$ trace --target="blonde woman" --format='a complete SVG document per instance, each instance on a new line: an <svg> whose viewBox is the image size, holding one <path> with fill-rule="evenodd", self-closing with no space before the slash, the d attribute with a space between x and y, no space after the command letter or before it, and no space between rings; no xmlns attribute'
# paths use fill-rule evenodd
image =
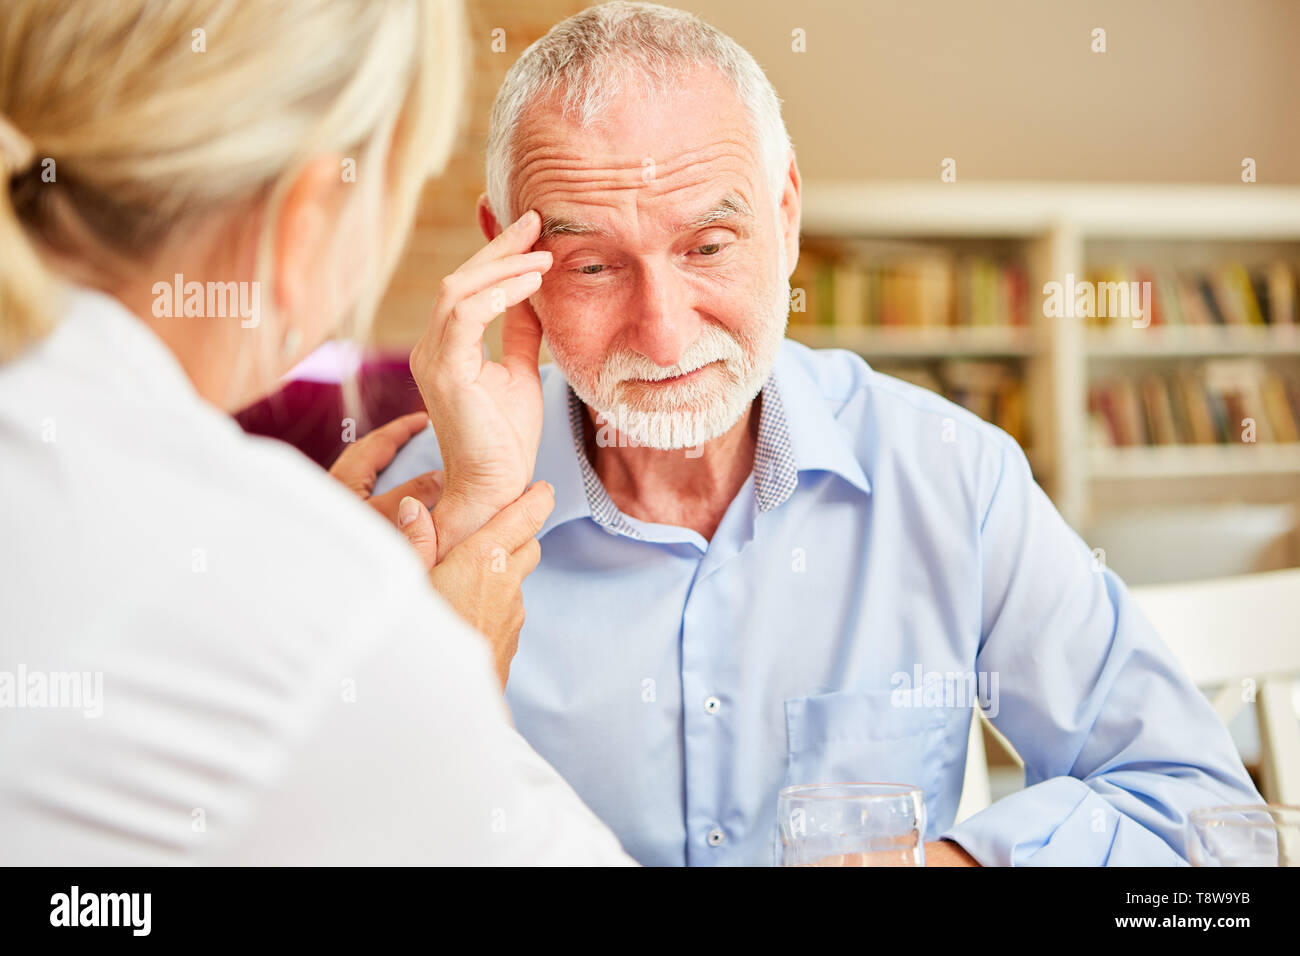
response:
<svg viewBox="0 0 1300 956"><path fill-rule="evenodd" d="M225 413L269 391L288 367L333 332L362 333L406 236L422 181L445 162L460 92L461 10L444 0L6 0L0 15L0 535L0 862L48 864L261 863L627 863L617 842L511 728L499 693L519 621L518 584L537 559L534 536L553 503L541 485L449 550L411 494L400 497L410 545L370 508L288 448L244 436ZM338 474L362 493L419 415L360 447ZM507 286L539 265L498 245L483 281ZM494 640L491 646L464 624L431 583ZM438 491L427 479L416 488L428 506Z"/></svg>

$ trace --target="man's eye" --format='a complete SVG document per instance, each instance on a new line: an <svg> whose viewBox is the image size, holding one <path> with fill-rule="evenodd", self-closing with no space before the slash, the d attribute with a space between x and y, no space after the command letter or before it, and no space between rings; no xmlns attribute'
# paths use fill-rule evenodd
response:
<svg viewBox="0 0 1300 956"><path fill-rule="evenodd" d="M696 251L707 256L711 256L716 254L721 251L722 245L720 242L716 242L699 246Z"/></svg>
<svg viewBox="0 0 1300 956"><path fill-rule="evenodd" d="M587 275L593 275L598 274L605 269L605 264L588 264L580 267L578 271L582 274Z"/></svg>

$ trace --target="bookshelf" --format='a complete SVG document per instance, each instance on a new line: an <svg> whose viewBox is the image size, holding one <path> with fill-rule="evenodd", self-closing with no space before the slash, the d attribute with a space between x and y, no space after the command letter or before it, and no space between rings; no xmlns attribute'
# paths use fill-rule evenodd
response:
<svg viewBox="0 0 1300 956"><path fill-rule="evenodd" d="M1300 441L1190 443L1099 445L1096 395L1109 381L1204 376L1226 363L1257 365L1269 374L1300 382L1300 325L1156 323L1144 329L1092 319L1045 316L1043 283L1107 278L1106 270L1122 262L1193 275L1231 262L1252 271L1281 260L1300 276L1300 188L1245 184L1183 186L1020 183L807 183L802 221L805 248L817 250L829 244L898 243L941 249L954 256L983 255L1018 264L1027 275L1028 307L1022 324L897 327L874 323L792 323L789 335L813 346L851 348L882 369L998 363L1023 382L1026 446L1035 475L1076 529L1117 505L1170 502L1300 502ZM1156 288L1171 289L1173 280L1161 280Z"/></svg>

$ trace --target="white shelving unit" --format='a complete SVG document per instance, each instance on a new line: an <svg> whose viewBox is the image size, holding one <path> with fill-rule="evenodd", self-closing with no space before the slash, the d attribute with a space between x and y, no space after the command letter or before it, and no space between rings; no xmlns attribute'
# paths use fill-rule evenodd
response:
<svg viewBox="0 0 1300 956"><path fill-rule="evenodd" d="M1300 443L1265 443L1239 446L1165 446L1122 448L1093 448L1089 450L1088 463L1089 471L1095 480L1145 479L1222 476L1227 477L1282 474L1300 474Z"/></svg>
<svg viewBox="0 0 1300 956"><path fill-rule="evenodd" d="M1085 329L1081 319L1046 318L1037 307L1029 330L976 328L932 330L792 328L791 334L815 346L852 348L870 359L980 356L1021 358L1025 361L1035 470L1065 517L1077 528L1087 523L1102 499L1113 499L1115 486L1187 481L1203 499L1300 500L1300 445L1187 446L1107 449L1088 447L1087 383L1098 364L1195 360L1218 356L1300 357L1300 329L1165 327L1107 330ZM1019 240L1031 275L1031 301L1042 302L1041 289L1048 280L1083 279L1089 268L1089 250L1123 242L1132 247L1188 243L1228 260L1242 244L1277 243L1300 263L1300 188L1247 184L1197 186L1019 183L820 183L805 186L802 229L807 236L943 239ZM1260 478L1258 494L1245 485Z"/></svg>
<svg viewBox="0 0 1300 956"><path fill-rule="evenodd" d="M1037 337L1028 329L983 327L902 329L898 328L883 328L802 326L791 330L803 342L815 348L842 348L882 358L912 358L936 355L978 357L1030 356L1038 349Z"/></svg>
<svg viewBox="0 0 1300 956"><path fill-rule="evenodd" d="M1278 355L1300 356L1300 326L1293 329L1262 329L1255 327L1222 328L1189 326L1138 330L1090 331L1085 335L1085 347L1090 358L1135 359L1158 357L1184 357Z"/></svg>

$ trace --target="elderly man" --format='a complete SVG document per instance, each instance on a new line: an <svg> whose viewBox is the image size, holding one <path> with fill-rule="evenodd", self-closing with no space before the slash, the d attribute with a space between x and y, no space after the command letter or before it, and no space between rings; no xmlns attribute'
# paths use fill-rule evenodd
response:
<svg viewBox="0 0 1300 956"><path fill-rule="evenodd" d="M411 356L434 426L411 441L380 481L379 491L442 465L448 509L433 514L440 551L460 540L498 507L518 496L533 476L554 485L556 506L540 533L541 564L525 585L526 621L517 647L497 646L515 724L644 864L772 864L778 852L776 794L787 784L895 780L924 788L930 862L997 864L1179 864L1185 860L1184 816L1196 806L1260 801L1223 727L1111 572L1100 568L1034 482L1020 448L1005 434L936 395L877 373L854 354L812 351L783 339L800 226L800 178L773 89L749 53L693 16L650 4L608 3L565 20L525 52L504 81L493 111L480 225L492 242L446 281L427 334ZM954 826L973 702L965 686L1026 761L1026 788ZM485 361L479 347L486 323L505 309L503 361ZM543 335L556 365L536 368Z"/></svg>

